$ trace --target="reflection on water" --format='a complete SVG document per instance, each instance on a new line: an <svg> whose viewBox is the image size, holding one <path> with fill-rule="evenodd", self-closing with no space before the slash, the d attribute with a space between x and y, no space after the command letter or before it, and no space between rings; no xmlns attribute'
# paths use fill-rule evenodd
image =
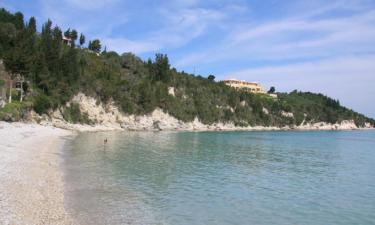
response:
<svg viewBox="0 0 375 225"><path fill-rule="evenodd" d="M375 132L364 132L134 132L88 133L79 135L72 143L65 156L68 207L72 215L83 224L251 224L368 224L375 223L375 154L374 150ZM109 142L104 146L103 141L106 137Z"/></svg>

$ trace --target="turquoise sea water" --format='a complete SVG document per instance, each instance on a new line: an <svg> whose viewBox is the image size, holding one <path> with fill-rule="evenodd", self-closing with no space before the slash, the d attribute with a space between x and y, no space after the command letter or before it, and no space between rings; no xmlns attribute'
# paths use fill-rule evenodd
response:
<svg viewBox="0 0 375 225"><path fill-rule="evenodd" d="M82 224L169 224L173 225L228 224L322 224L375 224L375 131L351 131L348 132L149 132L84 133L78 136L65 151L64 159L67 207L71 215ZM106 137L109 141L104 149L103 141Z"/></svg>

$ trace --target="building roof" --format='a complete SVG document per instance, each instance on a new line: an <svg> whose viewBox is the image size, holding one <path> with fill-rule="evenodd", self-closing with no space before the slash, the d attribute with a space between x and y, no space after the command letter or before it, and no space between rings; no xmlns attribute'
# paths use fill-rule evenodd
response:
<svg viewBox="0 0 375 225"><path fill-rule="evenodd" d="M63 35L62 39L68 41L72 41L72 39L70 38L68 38L64 36Z"/></svg>
<svg viewBox="0 0 375 225"><path fill-rule="evenodd" d="M259 84L259 82L251 82L243 80L239 80L234 78L229 79L223 80L224 82L227 81L238 81L242 82L255 84Z"/></svg>

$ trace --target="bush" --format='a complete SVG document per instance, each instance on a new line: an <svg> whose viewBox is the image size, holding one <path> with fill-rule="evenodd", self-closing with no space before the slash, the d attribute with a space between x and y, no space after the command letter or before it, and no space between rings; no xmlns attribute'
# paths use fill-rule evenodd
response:
<svg viewBox="0 0 375 225"><path fill-rule="evenodd" d="M78 103L71 103L69 107L65 107L64 111L63 112L63 118L67 121L72 123L91 124L93 123L88 117L87 113L81 113L81 111Z"/></svg>
<svg viewBox="0 0 375 225"><path fill-rule="evenodd" d="M47 113L48 111L52 106L51 100L46 95L42 94L34 98L33 105L34 110L40 115Z"/></svg>
<svg viewBox="0 0 375 225"><path fill-rule="evenodd" d="M0 120L11 122L19 121L23 119L26 119L28 113L31 108L31 106L30 102L21 102L23 103L17 102L14 102L6 104L4 108L0 108Z"/></svg>

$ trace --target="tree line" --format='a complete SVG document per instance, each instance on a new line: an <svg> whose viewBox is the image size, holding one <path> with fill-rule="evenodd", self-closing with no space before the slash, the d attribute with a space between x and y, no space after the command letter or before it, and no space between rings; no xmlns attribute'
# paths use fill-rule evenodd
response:
<svg viewBox="0 0 375 225"><path fill-rule="evenodd" d="M64 105L77 93L81 92L94 97L104 103L112 101L125 113L138 115L152 112L157 107L162 109L178 119L185 121L191 121L198 117L203 123L226 122L232 122L240 126L257 125L272 126L299 125L303 120L316 121L339 122L346 119L353 119L360 124L374 121L360 114L341 106L339 102L319 94L298 92L286 93L277 93L279 97L275 99L266 94L254 94L228 87L222 82L215 82L215 76L202 77L179 71L172 67L166 54L156 54L154 59L143 60L131 53L118 54L112 51L102 50L102 45L99 39L89 40L86 48L86 36L74 29L69 29L63 32L59 26L53 24L51 19L44 23L39 33L36 28L36 21L33 16L26 21L20 11L13 14L4 9L0 9L0 59L3 59L6 69L11 76L21 75L27 81L26 90L26 101L39 114L47 113L51 110L61 109L65 118L73 122L88 122L86 117L80 117L79 107L69 108ZM293 113L295 118L285 118L280 114L284 111ZM175 88L174 96L167 92L170 87ZM269 93L275 93L275 88L271 88Z"/></svg>

